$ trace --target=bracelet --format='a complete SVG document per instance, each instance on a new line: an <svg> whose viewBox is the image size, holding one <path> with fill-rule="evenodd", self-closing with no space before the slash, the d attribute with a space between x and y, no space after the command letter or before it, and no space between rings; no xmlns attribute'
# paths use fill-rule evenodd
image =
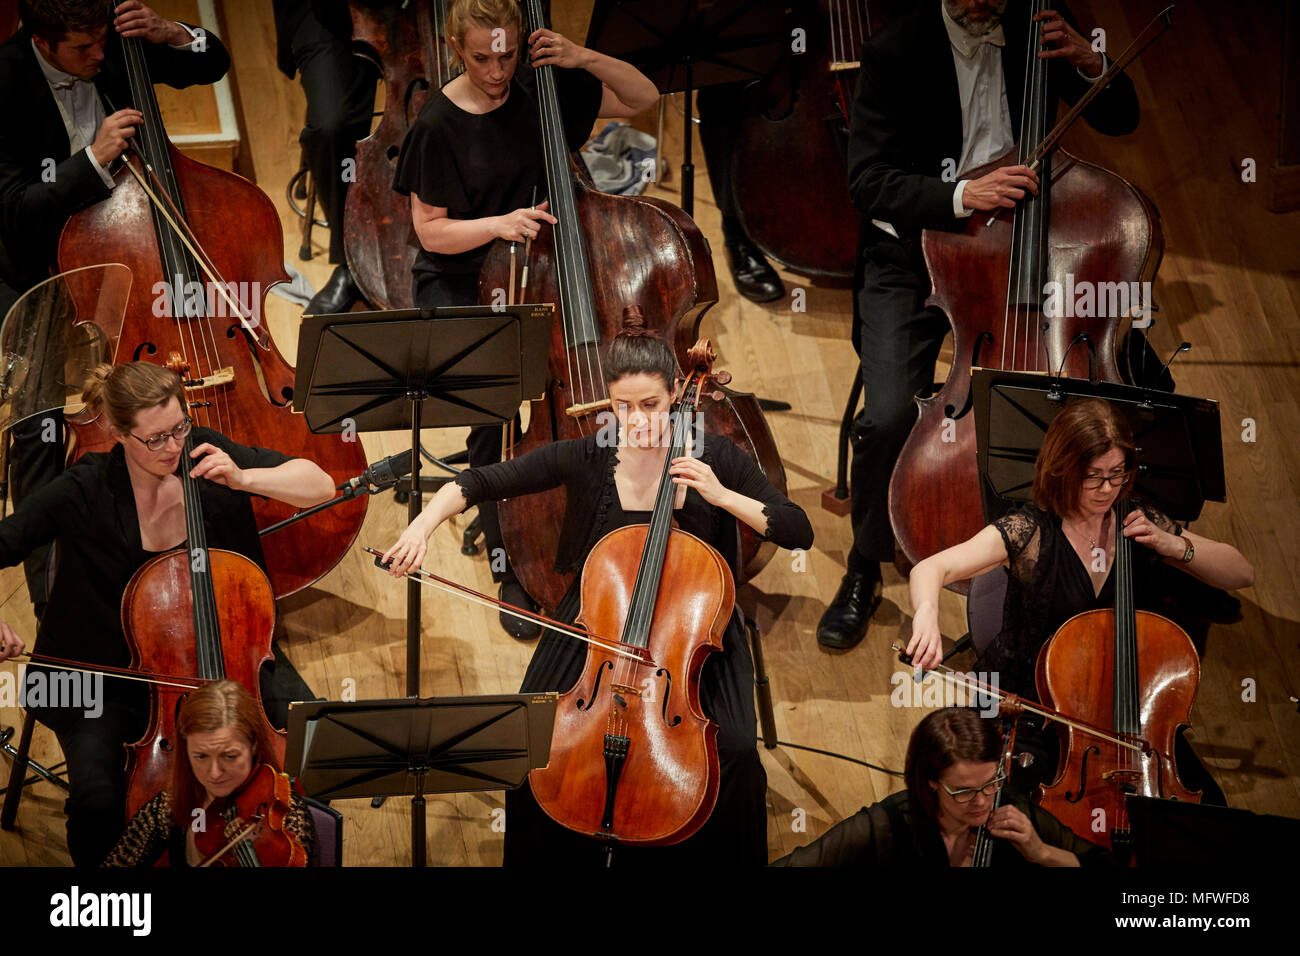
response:
<svg viewBox="0 0 1300 956"><path fill-rule="evenodd" d="M1193 544L1190 540L1186 540L1186 549L1181 559L1182 563L1188 563L1193 560L1195 552Z"/></svg>

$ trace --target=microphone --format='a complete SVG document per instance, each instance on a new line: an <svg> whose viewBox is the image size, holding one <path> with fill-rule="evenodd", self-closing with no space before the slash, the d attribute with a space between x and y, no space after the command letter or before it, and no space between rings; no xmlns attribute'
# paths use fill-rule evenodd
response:
<svg viewBox="0 0 1300 956"><path fill-rule="evenodd" d="M411 451L407 450L398 454L390 456L368 466L360 476L349 480L338 486L338 490L354 490L362 486L377 486L381 487L393 484L411 473Z"/></svg>

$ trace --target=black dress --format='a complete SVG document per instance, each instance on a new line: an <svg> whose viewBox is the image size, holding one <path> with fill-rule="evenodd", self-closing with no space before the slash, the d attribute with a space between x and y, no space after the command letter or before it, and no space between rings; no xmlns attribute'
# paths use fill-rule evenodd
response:
<svg viewBox="0 0 1300 956"><path fill-rule="evenodd" d="M938 827L917 819L911 811L909 793L905 790L893 794L837 824L813 843L800 847L770 865L784 867L884 867L926 869L946 868L952 865ZM1099 846L1079 837L1050 813L1019 798L1012 798L1009 802L1027 816L1045 844L1074 853L1082 866L1113 865L1113 857ZM1022 868L1033 866L1008 840L996 839L992 846L991 867Z"/></svg>
<svg viewBox="0 0 1300 956"><path fill-rule="evenodd" d="M395 171L393 188L404 195L415 195L427 205L446 208L450 219L471 220L500 215L531 205L535 188L537 204L548 198L533 69L521 62L512 80L508 97L498 108L482 114L469 113L457 106L440 90L430 96L406 135ZM477 277L491 243L459 253L443 254L420 250L413 265L413 299L418 308L477 304ZM574 151L586 141L599 110L603 88L599 79L584 70L556 69L555 76L568 145Z"/></svg>
<svg viewBox="0 0 1300 956"><path fill-rule="evenodd" d="M1094 592L1092 577L1062 529L1061 518L1030 503L992 522L1004 539L1010 570L1001 632L975 663L976 671L998 673L999 688L1037 702L1035 667L1041 648L1069 618L1084 611L1114 608L1114 575L1109 573L1100 592ZM1017 752L1033 753L1035 763L1027 770L1013 769L1013 780L1021 791L1054 778L1059 757L1056 729L1031 715L1022 718L1017 736ZM1173 572L1152 549L1133 543L1133 594L1138 609L1167 614L1164 600ZM1181 776L1192 790L1203 789L1205 802L1227 805L1222 792L1180 733L1174 755ZM1144 503L1138 503L1152 523L1168 533L1181 533L1181 528L1163 513Z"/></svg>
<svg viewBox="0 0 1300 956"><path fill-rule="evenodd" d="M712 816L692 838L669 847L617 849L616 866L763 865L766 860L766 778L756 748L753 665L738 611L725 630L722 650L707 657L699 680L703 712L719 725L720 792ZM464 472L456 479L470 504L533 493L559 486L566 487L567 503L555 569L562 572L579 570L597 540L612 529L649 520L647 514L623 511L615 483L616 448L598 446L595 435L584 439L554 443L515 460ZM506 793L506 865L604 865L602 844L561 827L542 812L527 786ZM810 548L814 534L805 513L774 488L754 463L726 438L705 436L701 457L725 487L762 502L768 522L767 539L784 548ZM566 691L578 680L586 658L586 645L573 638L548 630L543 633L520 688L521 692ZM738 523L733 515L706 502L691 488L675 515L679 527L717 548L736 574L738 558ZM572 623L580 607L577 581L556 610L556 619Z"/></svg>

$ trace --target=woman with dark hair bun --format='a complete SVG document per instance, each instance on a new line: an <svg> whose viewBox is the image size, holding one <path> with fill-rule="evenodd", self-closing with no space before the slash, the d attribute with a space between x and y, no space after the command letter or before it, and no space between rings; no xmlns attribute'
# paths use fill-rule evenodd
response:
<svg viewBox="0 0 1300 956"><path fill-rule="evenodd" d="M612 341L604 367L613 413L606 427L583 439L556 442L511 461L468 470L442 488L386 554L397 577L421 565L430 535L449 518L480 501L525 495L564 485L568 497L555 568L560 572L579 571L597 540L619 527L648 522L671 441L670 413L680 387L674 353L662 339L633 324ZM618 865L763 865L766 861L766 778L757 753L752 662L738 611L725 630L722 651L706 658L699 681L703 712L719 725L720 793L711 817L693 837L667 848L618 848ZM679 527L717 548L737 574L739 521L781 547L806 550L813 542L812 528L804 511L774 488L752 460L727 439L698 433L690 454L673 460L669 473L677 488L674 516ZM527 786L507 792L506 864L552 865L556 862L600 866L606 861L602 843L560 827L541 811ZM542 637L523 680L521 692L567 691L578 679L587 655L584 643L549 629ZM575 581L555 612L557 620L573 623L579 609L579 581Z"/></svg>
<svg viewBox="0 0 1300 956"><path fill-rule="evenodd" d="M1137 473L1137 453L1126 422L1112 404L1099 399L1076 399L1052 420L1036 462L1032 502L1010 512L965 542L923 560L912 569L909 583L915 618L907 651L919 668L932 668L943 656L937 608L940 589L951 582L971 579L1002 565L1010 570L1000 633L975 664L978 671L997 673L1000 689L1037 701L1034 673L1039 650L1064 622L1080 612L1114 606L1114 581L1110 574L1115 548L1112 505L1132 490ZM1146 503L1139 502L1123 519L1123 534L1144 547L1134 550L1134 593L1139 607L1149 607L1156 598L1155 571L1162 560L1214 587L1234 589L1253 585L1253 568L1236 548L1186 530ZM1025 784L1053 777L1057 759L1055 737L1032 718L1025 718L1030 730L1017 738L1037 758ZM1212 779L1198 768L1190 748L1180 735L1177 761L1188 764L1211 798L1223 799Z"/></svg>
<svg viewBox="0 0 1300 956"><path fill-rule="evenodd" d="M773 866L890 866L933 868L971 866L977 828L984 824L995 841L990 866L1034 865L1066 867L1112 863L1112 858L1100 847L1079 837L1048 812L1014 796L993 811L993 798L1002 780L998 763L1002 744L997 721L971 708L951 707L929 713L911 734L905 765L906 789L889 796L831 828L823 837L775 862Z"/></svg>

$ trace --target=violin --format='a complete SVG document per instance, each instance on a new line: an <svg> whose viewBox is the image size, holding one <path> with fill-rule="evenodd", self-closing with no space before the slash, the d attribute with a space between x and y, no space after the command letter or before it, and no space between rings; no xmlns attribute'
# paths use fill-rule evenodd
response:
<svg viewBox="0 0 1300 956"><path fill-rule="evenodd" d="M1115 506L1115 608L1082 612L1064 623L1041 650L1036 665L1036 690L1044 704L1110 730L1110 739L1080 738L1070 726L1060 727L1061 756L1056 781L1039 787L1039 803L1078 834L1108 848L1122 859L1132 848L1126 802L1128 794L1200 802L1200 792L1190 791L1179 779L1172 755L1179 729L1190 725L1190 712L1199 685L1200 660L1188 634L1170 620L1152 612L1136 611L1132 585L1132 541L1123 534L1123 518L1134 507L1127 499ZM1150 741L1144 750L1114 744L1118 741Z"/></svg>
<svg viewBox="0 0 1300 956"><path fill-rule="evenodd" d="M718 299L711 254L697 226L681 209L665 201L642 197L619 197L597 192L569 155L552 65L536 68L538 103L550 209L559 222L532 239L523 268L517 268L513 244L498 240L489 251L479 278L480 302L501 302L496 290L508 290L507 301L557 302L558 307L549 350L548 379L543 397L532 402L528 428L511 452L520 455L554 441L579 438L598 430L610 408L602 370L602 356L628 309L640 309L648 330L658 332L672 345L682 368L693 368L688 352L697 339L702 314ZM555 609L572 584L573 576L554 569L565 503L564 491L558 489L499 504L500 524L510 563L524 588L543 608ZM699 396L699 412L711 432L729 438L757 462L775 488L786 491L784 469L766 421L754 397L714 384ZM742 581L758 573L776 550L746 526L741 532ZM545 27L539 0L528 0L527 9L532 30Z"/></svg>
<svg viewBox="0 0 1300 956"><path fill-rule="evenodd" d="M460 72L452 67L451 50L446 41L447 0L421 0L411 4L376 6L350 2L354 43L378 68L384 79L385 99L383 118L372 133L357 143L356 180L347 191L344 218L344 247L349 269L366 299L379 310L412 307L412 267L420 247L413 230L410 199L392 189L397 160L407 133L428 98Z"/></svg>
<svg viewBox="0 0 1300 956"><path fill-rule="evenodd" d="M1001 806L1005 788L1010 778L1014 749L1016 722L1020 708L1012 702L1002 705L1003 733L1003 744L998 763L1000 779L989 813L989 818ZM988 820L977 828L972 860L972 867L986 868L992 865L994 838L988 833Z"/></svg>
<svg viewBox="0 0 1300 956"><path fill-rule="evenodd" d="M133 277L123 323L113 334L113 363L178 353L192 373L185 389L196 424L209 426L242 444L276 448L289 456L314 460L340 484L366 469L362 445L310 433L303 418L292 411L294 372L281 356L262 321L264 299L271 286L285 280L281 222L273 203L260 189L238 176L185 158L168 141L140 38L120 38L132 103L144 116L118 174L111 196L69 219L59 240L59 267L62 272L102 263L107 254L130 269ZM349 549L365 517L365 496L268 535L262 542L275 595L285 597L327 574ZM89 451L108 450L113 441L84 413L69 420L75 439L69 461ZM261 497L252 502L260 529L291 515L291 506ZM77 303L78 316L94 315L94 301Z"/></svg>
<svg viewBox="0 0 1300 956"><path fill-rule="evenodd" d="M263 663L272 659L271 646L276 617L275 600L269 578L255 562L237 552L208 548L197 479L190 477L194 432L186 436L180 466L187 538L184 546L152 558L129 580L122 601L122 625L131 654L131 671L193 676L205 680L233 679L261 699L259 673ZM184 688L153 683L148 726L140 739L128 746L127 801L128 817L169 784L174 756L175 721ZM279 761L284 759L285 733L271 726L261 705L257 713L267 727Z"/></svg>
<svg viewBox="0 0 1300 956"><path fill-rule="evenodd" d="M612 844L665 845L687 839L707 820L716 801L720 779L716 740L719 727L701 713L698 678L707 655L719 650L734 603L734 581L725 559L711 546L672 525L676 486L668 473L673 460L686 454L687 433L714 357L705 339L692 352L693 366L680 403L649 524L628 526L609 532L594 546L582 570L580 624L599 634L620 634L619 646L648 654L652 662L589 644L584 670L574 686L559 697L549 765L529 772L536 803L555 821L570 829Z"/></svg>
<svg viewBox="0 0 1300 956"><path fill-rule="evenodd" d="M203 828L195 832L195 845L203 860L196 866L281 867L306 867L308 859L307 849L284 824L291 809L292 785L289 777L269 764L262 764L237 792L206 807Z"/></svg>
<svg viewBox="0 0 1300 956"><path fill-rule="evenodd" d="M1152 202L1136 187L1102 167L1082 161L1055 145L1096 94L1169 26L1169 10L1156 18L1053 129L1050 123L1056 104L1049 96L1049 60L1031 54L1038 49L1035 15L1052 6L1049 0L1031 0L1023 111L1017 147L985 166L958 176L972 180L1005 165L1024 164L1038 172L1039 194L1025 194L1011 217L974 213L962 232L923 231L922 246L934 291L927 303L944 311L953 328L954 356L951 371L940 393L918 401L918 418L896 462L889 489L890 521L902 549L913 563L972 537L983 527L985 489L981 487L977 460L971 371L980 367L1134 384L1136 376L1121 357L1126 350L1126 327L1136 311L1097 318L1055 314L1047 305L1047 280L1083 288L1137 288L1153 279L1165 248L1159 217Z"/></svg>

